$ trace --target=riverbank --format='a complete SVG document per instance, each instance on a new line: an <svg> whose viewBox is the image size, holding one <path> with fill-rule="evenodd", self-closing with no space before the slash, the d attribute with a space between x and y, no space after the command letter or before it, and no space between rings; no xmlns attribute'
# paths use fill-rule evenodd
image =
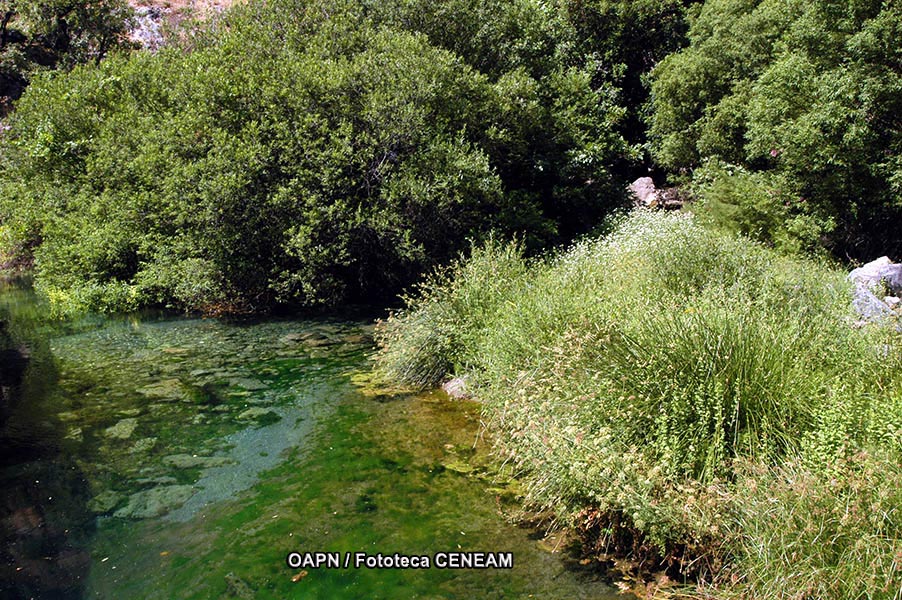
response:
<svg viewBox="0 0 902 600"><path fill-rule="evenodd" d="M446 274L425 283L406 309L382 324L380 364L388 376L428 387L453 374L464 376L483 403L488 429L498 435L498 457L518 467L527 484L526 502L583 531L586 553L603 561L626 555L637 571L665 570L666 577L648 585L684 583L683 591L713 597L898 598L902 584L899 555L902 544L902 369L902 343L892 327L855 327L851 290L843 272L825 263L785 257L746 240L706 230L686 216L643 213L629 215L607 238L584 241L546 261L524 261L516 247L490 243Z"/></svg>

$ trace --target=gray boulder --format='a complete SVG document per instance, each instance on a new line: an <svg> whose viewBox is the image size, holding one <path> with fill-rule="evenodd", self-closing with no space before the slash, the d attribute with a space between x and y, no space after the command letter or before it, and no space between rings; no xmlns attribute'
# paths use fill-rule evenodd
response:
<svg viewBox="0 0 902 600"><path fill-rule="evenodd" d="M467 389L467 383L465 378L456 377L446 382L442 385L442 389L452 398L457 399L469 399L471 396Z"/></svg>
<svg viewBox="0 0 902 600"><path fill-rule="evenodd" d="M881 321L896 314L890 302L885 301L884 287L888 289L895 294L902 292L902 264L893 264L889 258L885 256L868 263L850 272L848 278L854 285L854 291L853 306L858 314L866 321Z"/></svg>
<svg viewBox="0 0 902 600"><path fill-rule="evenodd" d="M879 321L891 316L894 314L890 307L867 288L856 284L853 301L853 306L857 313L864 319L868 321Z"/></svg>
<svg viewBox="0 0 902 600"><path fill-rule="evenodd" d="M881 282L881 270L885 267L892 265L891 261L888 257L884 256L851 271L848 276L849 280L858 285L863 285L869 288L874 288Z"/></svg>
<svg viewBox="0 0 902 600"><path fill-rule="evenodd" d="M647 207L656 207L659 201L658 192L651 177L641 177L636 180L629 186L629 190L634 196L636 204Z"/></svg>
<svg viewBox="0 0 902 600"><path fill-rule="evenodd" d="M882 267L879 271L879 277L890 293L896 296L902 294L902 264L890 264Z"/></svg>

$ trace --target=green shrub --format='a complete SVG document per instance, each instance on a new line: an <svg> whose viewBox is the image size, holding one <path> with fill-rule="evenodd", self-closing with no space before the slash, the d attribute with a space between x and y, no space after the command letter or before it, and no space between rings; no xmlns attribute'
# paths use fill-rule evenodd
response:
<svg viewBox="0 0 902 600"><path fill-rule="evenodd" d="M432 275L417 287L415 294L406 300L417 308L410 312L399 311L390 315L379 327L380 352L379 361L385 374L389 379L420 387L436 386L450 371L467 369L469 354L466 349L479 342L498 310L497 302L516 294L516 290L526 285L527 263L521 256L519 247L489 239L485 245L474 248L468 258Z"/></svg>
<svg viewBox="0 0 902 600"><path fill-rule="evenodd" d="M757 172L711 160L695 171L692 184L693 194L697 201L692 208L702 220L735 233L739 233L785 252L816 254L823 251L823 242L835 228L835 220L800 195L799 186L785 173Z"/></svg>
<svg viewBox="0 0 902 600"><path fill-rule="evenodd" d="M858 455L867 469L878 469L876 460L902 460L901 347L898 333L880 328L852 329L851 293L843 273L821 262L787 258L747 239L704 228L690 216L638 212L626 217L604 239L588 239L541 263L510 262L514 248L493 245L474 252L474 260L457 266L450 277L431 283L425 294L408 299L408 307L383 327L381 363L390 375L417 384L434 384L442 372L467 374L484 406L488 426L499 434L500 456L523 469L530 504L555 511L565 520L584 523L587 511L609 525L596 547L618 546L628 532L638 548L650 549L687 573L729 587L717 574L724 569L740 572L750 564L744 519L768 520L745 502L746 464L767 472L791 467L828 480ZM828 576L900 577L886 569L900 540L897 536L872 548L879 558ZM798 556L799 581L817 577L818 547ZM881 495L900 483L898 469L878 481ZM885 534L866 520L853 525L867 539ZM870 589L847 587L830 578L821 589ZM804 502L829 503L827 495L813 495ZM756 574L763 581L781 575L776 571ZM440 332L441 345L423 334ZM778 485L762 476L761 486ZM849 482L852 495L863 490Z"/></svg>
<svg viewBox="0 0 902 600"><path fill-rule="evenodd" d="M467 64L476 54L464 58L437 46L402 20L394 21L361 2L285 0L237 7L198 38L191 53L174 49L109 59L67 74L39 76L21 100L0 143L0 221L4 254L34 252L37 288L66 308L125 309L152 304L204 310L264 310L276 304L318 306L348 302L385 303L422 273L457 256L471 238L480 240L494 230L503 236L520 236L530 252L583 232L624 199L611 177L611 165L633 153L614 129L622 114L607 86L595 83L584 67L559 60L535 75L522 66L532 52L522 47L523 62L497 64L492 77ZM526 44L534 34L503 25L490 38ZM522 4L533 20L548 18L533 2Z"/></svg>
<svg viewBox="0 0 902 600"><path fill-rule="evenodd" d="M133 14L131 7L123 0L97 0L92 2L64 0L0 0L0 116L4 116L35 73L52 68L68 68L91 61L101 61L110 51L132 47L127 34Z"/></svg>
<svg viewBox="0 0 902 600"><path fill-rule="evenodd" d="M902 485L902 474L898 455L891 457L860 454L835 465L836 469L827 476L792 463L770 470L752 466L742 473L735 490L735 537L739 550L735 569L743 574L743 582L734 589L720 587L720 598L826 598L849 599L857 598L897 600L902 589L902 565L899 560L902 549Z"/></svg>
<svg viewBox="0 0 902 600"><path fill-rule="evenodd" d="M704 168L700 174L709 199L702 209L716 211L715 219L734 222L736 226L782 246L807 248L814 242L833 251L838 256L866 259L901 252L900 239L892 234L902 218L902 164L899 159L902 133L897 115L902 113L902 74L898 69L902 14L899 3L881 1L706 0L691 20L688 47L667 57L656 66L652 75L652 111L650 126L653 154L660 163L673 170L697 169L710 160L738 165L736 170Z"/></svg>

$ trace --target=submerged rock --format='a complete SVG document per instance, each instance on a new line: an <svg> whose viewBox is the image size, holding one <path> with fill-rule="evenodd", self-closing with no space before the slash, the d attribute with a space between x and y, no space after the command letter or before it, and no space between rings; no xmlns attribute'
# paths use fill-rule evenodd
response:
<svg viewBox="0 0 902 600"><path fill-rule="evenodd" d="M121 502L123 497L119 493L109 490L107 490L92 498L87 504L88 509L97 514L106 514L114 510Z"/></svg>
<svg viewBox="0 0 902 600"><path fill-rule="evenodd" d="M295 332L286 334L279 338L279 342L286 344L293 344L302 342L308 338L311 334L308 332Z"/></svg>
<svg viewBox="0 0 902 600"><path fill-rule="evenodd" d="M166 347L161 350L163 353L173 355L184 355L189 353L189 350L187 348L175 347Z"/></svg>
<svg viewBox="0 0 902 600"><path fill-rule="evenodd" d="M469 474L474 471L474 467L458 459L452 458L443 463L442 466L449 471L460 474Z"/></svg>
<svg viewBox="0 0 902 600"><path fill-rule="evenodd" d="M269 389L269 386L261 381L249 378L234 378L229 381L230 385L250 391L260 391Z"/></svg>
<svg viewBox="0 0 902 600"><path fill-rule="evenodd" d="M336 340L324 333L317 331L309 331L305 332L295 332L286 334L279 338L279 342L284 345L303 344L310 347L316 347L328 345L336 343Z"/></svg>
<svg viewBox="0 0 902 600"><path fill-rule="evenodd" d="M171 485L162 486L139 492L131 495L126 505L115 512L113 516L120 518L137 519L142 519L158 517L184 504L194 493L193 487L189 485Z"/></svg>
<svg viewBox="0 0 902 600"><path fill-rule="evenodd" d="M177 482L176 478L169 476L158 476L160 477L141 478L134 481L137 483L143 485L167 485L176 484Z"/></svg>
<svg viewBox="0 0 902 600"><path fill-rule="evenodd" d="M261 407L251 407L241 413L236 417L240 420L251 420L261 422L261 421L270 422L275 422L281 419L280 415L269 409Z"/></svg>
<svg viewBox="0 0 902 600"><path fill-rule="evenodd" d="M256 597L254 590L244 581L231 572L225 576L227 587L227 592L229 597L251 600Z"/></svg>
<svg viewBox="0 0 902 600"><path fill-rule="evenodd" d="M166 456L162 461L168 465L179 469L200 468L206 468L224 466L233 462L225 457L212 457L182 454Z"/></svg>
<svg viewBox="0 0 902 600"><path fill-rule="evenodd" d="M65 436L64 439L71 440L78 442L83 441L83 432L82 428L78 427L72 427Z"/></svg>
<svg viewBox="0 0 902 600"><path fill-rule="evenodd" d="M139 424L136 418L127 418L119 421L119 422L105 430L106 435L112 438L124 440L130 438Z"/></svg>
<svg viewBox="0 0 902 600"><path fill-rule="evenodd" d="M171 402L184 401L190 399L188 391L178 378L169 378L151 384L138 389L138 393L159 401L166 402Z"/></svg>

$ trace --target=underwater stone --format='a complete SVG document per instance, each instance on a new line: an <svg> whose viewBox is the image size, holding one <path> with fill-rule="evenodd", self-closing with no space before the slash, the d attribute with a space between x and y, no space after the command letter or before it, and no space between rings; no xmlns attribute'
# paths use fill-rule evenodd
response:
<svg viewBox="0 0 902 600"><path fill-rule="evenodd" d="M232 464L231 460L225 457L212 457L183 454L166 456L162 461L168 465L180 469L217 467Z"/></svg>
<svg viewBox="0 0 902 600"><path fill-rule="evenodd" d="M87 504L87 508L95 514L105 514L111 512L122 500L122 496L116 492L109 490L100 493L89 501Z"/></svg>
<svg viewBox="0 0 902 600"><path fill-rule="evenodd" d="M167 354L174 355L182 355L186 354L190 351L186 348L174 347L162 348L162 352Z"/></svg>
<svg viewBox="0 0 902 600"><path fill-rule="evenodd" d="M296 343L301 342L308 338L312 334L308 333L289 333L283 336L278 340L283 343Z"/></svg>
<svg viewBox="0 0 902 600"><path fill-rule="evenodd" d="M181 382L178 378L172 378L159 381L136 390L140 393L150 398L165 402L170 402L184 400L188 399L187 391Z"/></svg>
<svg viewBox="0 0 902 600"><path fill-rule="evenodd" d="M162 486L136 493L130 496L127 504L115 512L113 516L120 518L139 519L158 517L184 504L194 493L193 487L189 485L173 485L169 486Z"/></svg>
<svg viewBox="0 0 902 600"><path fill-rule="evenodd" d="M470 465L462 461L454 459L452 459L443 463L442 465L446 470L460 474L468 474L474 471L474 468Z"/></svg>
<svg viewBox="0 0 902 600"><path fill-rule="evenodd" d="M111 427L107 428L105 432L108 437L124 440L130 438L134 431L137 427L138 423L137 419L133 418L127 418L121 420Z"/></svg>
<svg viewBox="0 0 902 600"><path fill-rule="evenodd" d="M234 378L229 381L230 385L242 388L249 391L257 391L269 389L269 386L262 382L251 378Z"/></svg>
<svg viewBox="0 0 902 600"><path fill-rule="evenodd" d="M144 478L136 479L135 482L142 485L169 485L177 483L176 478L169 476L159 476L161 477Z"/></svg>
<svg viewBox="0 0 902 600"><path fill-rule="evenodd" d="M271 410L260 407L251 407L239 414L237 418L241 420L264 420L262 419L271 420L279 420L281 417Z"/></svg>
<svg viewBox="0 0 902 600"><path fill-rule="evenodd" d="M156 445L157 439L156 437L150 437L148 438L144 438L136 442L130 450L131 453L135 453L146 452L152 449Z"/></svg>
<svg viewBox="0 0 902 600"><path fill-rule="evenodd" d="M245 582L233 573L229 572L225 577L228 595L237 598L251 600L256 597L256 595L252 588Z"/></svg>

